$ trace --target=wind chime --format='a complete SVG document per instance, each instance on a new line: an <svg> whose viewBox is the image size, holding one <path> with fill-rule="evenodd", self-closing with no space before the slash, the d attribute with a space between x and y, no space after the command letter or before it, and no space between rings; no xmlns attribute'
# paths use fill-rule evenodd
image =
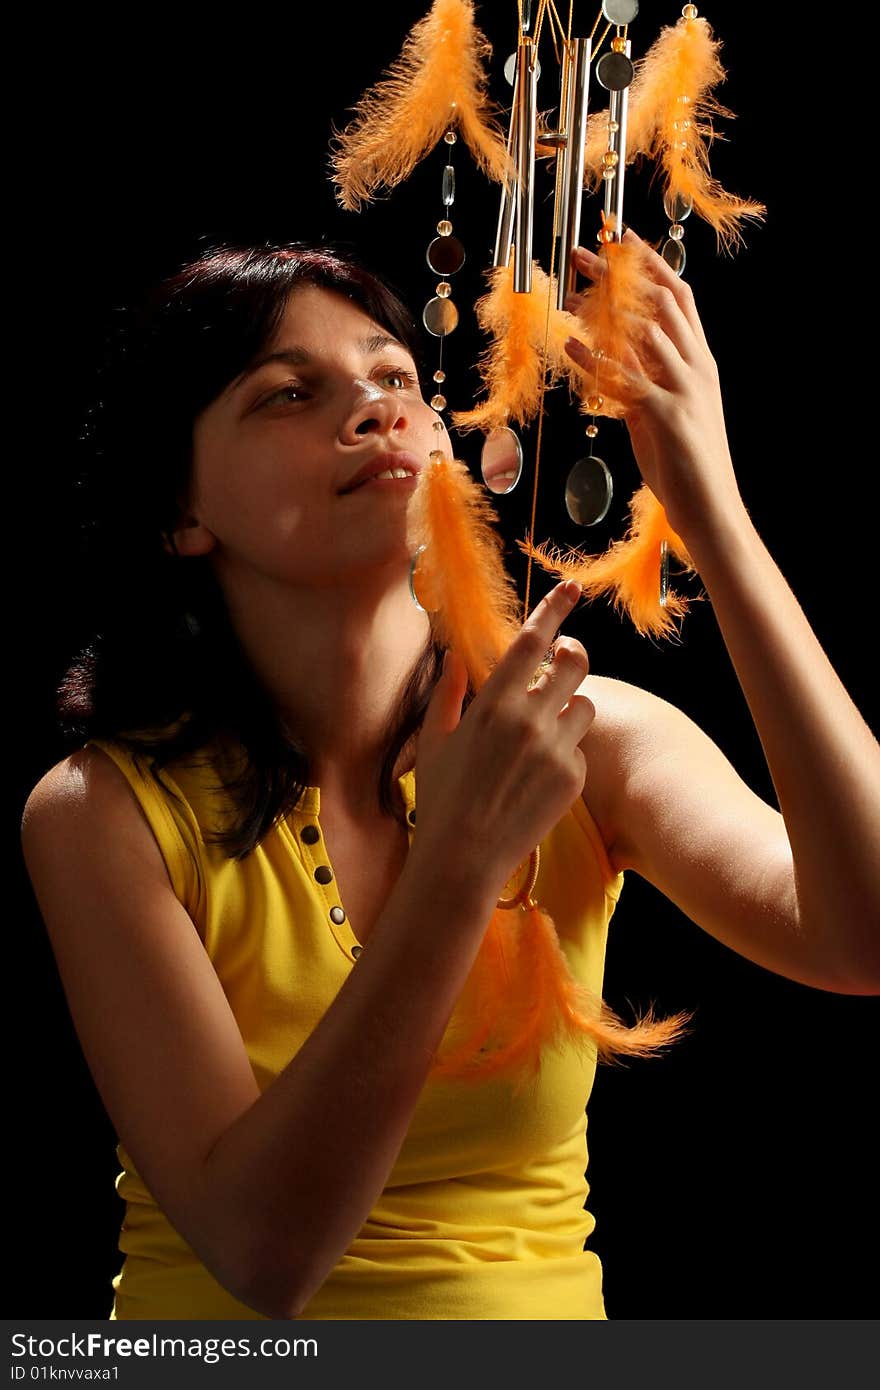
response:
<svg viewBox="0 0 880 1390"><path fill-rule="evenodd" d="M560 578L576 578L589 599L606 592L642 634L671 635L688 602L669 587L669 556L693 572L692 561L655 495L644 485L632 496L628 533L599 556L533 542L545 392L558 383L567 383L588 420L589 453L570 470L564 492L572 522L587 529L605 519L612 499L612 475L594 449L602 418L623 418L633 401L621 364L635 347L632 324L653 318L640 245L623 238L626 165L640 155L659 166L669 227L661 255L678 275L685 269L684 223L692 212L711 223L724 249L741 240L741 220L763 216L763 206L728 194L710 174L707 149L714 117L730 115L712 94L723 77L719 41L691 3L639 61L633 61L629 31L639 0L604 0L589 33L574 34L574 4L564 25L552 0L517 0L517 46L504 68L513 90L507 137L486 92L490 45L475 25L473 0L436 0L428 14L414 26L389 73L362 98L331 159L340 205L356 211L380 189L399 185L428 152L443 143L440 216L425 257L437 280L422 321L439 346L431 403L439 417L447 407L442 345L459 321L450 279L464 264L465 249L453 233L454 149L460 138L500 192L493 264L475 313L490 342L479 363L486 396L472 408L452 415L458 430L483 430L482 486L438 445L420 476L408 509L412 598L429 616L435 641L460 653L476 692L518 633L523 614L515 585L503 564L503 545L490 495L511 492L522 473L522 446L514 428L539 420L529 539L518 543L528 558L526 614L532 561ZM654 1053L682 1035L686 1015L657 1021L649 1012L630 1028L572 977L552 922L535 897L541 853L537 847L496 908L431 1074L479 1079L501 1072L524 1080L538 1069L543 1048L570 1043L595 1047L604 1059ZM557 160L549 273L534 258L535 161L546 156ZM602 270L595 283L573 301L584 189L603 193L596 235ZM559 71L557 119L549 123L537 108L541 33L550 33ZM573 335L592 350L589 370L577 365L564 350ZM603 110L590 112L591 86L608 97Z"/></svg>

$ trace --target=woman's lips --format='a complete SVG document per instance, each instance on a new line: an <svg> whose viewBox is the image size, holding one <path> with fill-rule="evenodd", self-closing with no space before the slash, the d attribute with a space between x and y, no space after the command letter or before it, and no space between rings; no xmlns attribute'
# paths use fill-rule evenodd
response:
<svg viewBox="0 0 880 1390"><path fill-rule="evenodd" d="M373 478L379 474L400 472L404 470L417 477L423 466L422 461L412 451L388 448L377 452L360 467L341 491L342 495L357 490L367 482L372 482Z"/></svg>
<svg viewBox="0 0 880 1390"><path fill-rule="evenodd" d="M407 476L398 478L376 476L358 485L342 495L352 495L358 492L374 488L397 488L406 491L412 490L418 481L417 475L409 474Z"/></svg>

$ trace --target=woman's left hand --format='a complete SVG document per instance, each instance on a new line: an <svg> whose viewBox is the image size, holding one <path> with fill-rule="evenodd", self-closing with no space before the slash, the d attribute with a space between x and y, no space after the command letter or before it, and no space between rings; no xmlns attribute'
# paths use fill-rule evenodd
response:
<svg viewBox="0 0 880 1390"><path fill-rule="evenodd" d="M686 543L715 516L726 517L744 510L728 447L717 367L709 349L690 286L676 276L663 259L628 229L623 240L639 245L648 279L644 289L654 307L655 320L642 322L637 338L638 347L627 362L618 364L631 384L635 403L626 410L625 418L641 477L662 504L671 525ZM577 267L594 281L605 271L602 259L580 247L575 253ZM590 349L572 338L566 346L569 355L580 368L593 365ZM565 306L576 312L579 296L571 295Z"/></svg>

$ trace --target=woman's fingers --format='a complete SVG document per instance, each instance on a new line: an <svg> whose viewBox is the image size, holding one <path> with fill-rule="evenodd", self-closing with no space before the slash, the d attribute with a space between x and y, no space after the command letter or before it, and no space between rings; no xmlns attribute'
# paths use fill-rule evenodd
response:
<svg viewBox="0 0 880 1390"><path fill-rule="evenodd" d="M556 585L538 604L523 624L520 631L484 685L484 690L491 686L506 685L525 691L531 678L551 644L560 625L572 610L582 591L582 586L575 581L563 581Z"/></svg>
<svg viewBox="0 0 880 1390"><path fill-rule="evenodd" d="M675 347L680 357L687 365L695 367L705 360L706 350L705 339L697 338L671 287L662 285L644 276L641 288L645 308L652 317L642 319L643 323L655 322L660 325L665 335ZM580 296L573 293L566 297L565 306L570 313L577 314L580 307ZM634 337L639 328L639 319L632 315L626 315L633 319Z"/></svg>
<svg viewBox="0 0 880 1390"><path fill-rule="evenodd" d="M605 263L602 258L585 247L579 246L574 249L574 258L579 270L594 280L598 280L605 271Z"/></svg>
<svg viewBox="0 0 880 1390"><path fill-rule="evenodd" d="M579 744L593 723L596 713L595 705L589 697L580 693L575 693L570 697L566 706L558 716L558 723L565 726L567 736L571 738Z"/></svg>
<svg viewBox="0 0 880 1390"><path fill-rule="evenodd" d="M690 285L675 273L661 256L639 237L632 229L628 228L624 234L623 242L631 242L640 246L645 256L646 266L657 283L671 292L675 301L688 323L696 339L708 351L708 345Z"/></svg>
<svg viewBox="0 0 880 1390"><path fill-rule="evenodd" d="M576 638L560 637L553 643L552 659L545 665L538 678L529 686L528 694L538 696L546 694L552 700L559 700L561 705L589 672L589 660L585 648Z"/></svg>

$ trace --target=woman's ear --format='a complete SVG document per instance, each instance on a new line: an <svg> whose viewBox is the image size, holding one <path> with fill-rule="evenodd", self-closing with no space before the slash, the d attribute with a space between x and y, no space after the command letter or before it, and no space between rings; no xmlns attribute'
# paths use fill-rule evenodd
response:
<svg viewBox="0 0 880 1390"><path fill-rule="evenodd" d="M183 516L171 532L163 532L162 539L163 546L168 553L180 556L194 556L206 554L216 546L216 537L208 528L191 516Z"/></svg>

